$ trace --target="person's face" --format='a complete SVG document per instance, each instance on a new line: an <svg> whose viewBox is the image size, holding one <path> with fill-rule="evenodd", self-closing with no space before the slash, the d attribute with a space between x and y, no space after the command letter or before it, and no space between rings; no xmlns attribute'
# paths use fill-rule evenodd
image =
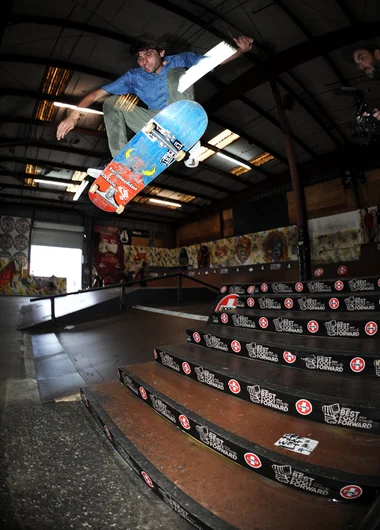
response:
<svg viewBox="0 0 380 530"><path fill-rule="evenodd" d="M369 77L373 79L378 79L380 76L380 50L374 50L374 52L363 48L359 48L353 52L353 58L355 62L359 69L363 72Z"/></svg>
<svg viewBox="0 0 380 530"><path fill-rule="evenodd" d="M159 73L162 67L162 58L164 57L165 51L158 52L152 48L147 50L143 50L138 52L137 58L137 62L144 71L148 73L155 73L153 72Z"/></svg>

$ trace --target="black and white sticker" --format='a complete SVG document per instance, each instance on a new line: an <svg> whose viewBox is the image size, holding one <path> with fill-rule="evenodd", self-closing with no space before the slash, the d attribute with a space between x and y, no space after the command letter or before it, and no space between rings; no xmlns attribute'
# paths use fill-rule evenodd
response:
<svg viewBox="0 0 380 530"><path fill-rule="evenodd" d="M319 443L318 441L305 437L290 433L286 433L273 445L283 447L291 451L302 454L310 455L311 453Z"/></svg>

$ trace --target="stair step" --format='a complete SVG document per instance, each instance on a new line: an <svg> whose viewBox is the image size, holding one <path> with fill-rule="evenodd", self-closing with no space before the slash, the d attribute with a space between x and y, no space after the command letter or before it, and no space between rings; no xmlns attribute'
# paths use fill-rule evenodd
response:
<svg viewBox="0 0 380 530"><path fill-rule="evenodd" d="M380 438L367 434L354 435L352 431L316 424L310 425L300 419L288 418L273 411L234 399L230 396L219 393L188 378L183 381L180 375L154 362L120 367L120 379L128 389L140 396L151 407L202 443L243 466L276 481L280 481L278 470L285 470L312 479L315 494L341 500L340 490L353 483L362 490L362 502L372 500L380 485ZM283 438L284 434L292 434L304 438L298 443L307 443L306 437L318 442L316 448L304 454L295 452L274 444ZM244 422L236 420L244 417Z"/></svg>
<svg viewBox="0 0 380 530"><path fill-rule="evenodd" d="M249 529L271 530L275 529L292 530L298 527L300 520L307 530L334 530L348 526L357 527L368 508L354 500L350 503L333 503L292 488L286 488L237 465L196 442L158 414L118 383L104 383L82 390L83 398L94 417L120 454L154 491L196 527L216 530Z"/></svg>
<svg viewBox="0 0 380 530"><path fill-rule="evenodd" d="M361 337L367 340L375 340L379 338L378 331L380 320L379 311L368 314L350 314L326 312L311 312L307 314L299 311L281 311L267 310L259 312L249 309L237 309L229 312L214 312L208 321L211 323L253 329L262 329L269 332L328 336L332 339L340 337Z"/></svg>
<svg viewBox="0 0 380 530"><path fill-rule="evenodd" d="M358 293L371 291L373 292L380 291L380 280L378 275L374 277L356 278L347 279L339 278L328 280L321 280L317 279L308 281L286 282L260 282L232 284L225 284L221 286L220 291L222 294L227 293L244 294L265 293L308 293L312 294L319 293L347 292L354 293Z"/></svg>
<svg viewBox="0 0 380 530"><path fill-rule="evenodd" d="M314 371L324 371L332 373L342 373L346 375L355 377L362 376L380 377L380 341L364 341L360 339L352 339L342 338L332 341L328 338L299 335L289 335L269 333L257 330L238 329L227 326L206 325L199 328L186 329L186 341L212 349L219 350L251 359L255 362L268 362L292 367L305 368Z"/></svg>
<svg viewBox="0 0 380 530"><path fill-rule="evenodd" d="M324 373L295 369L270 363L252 363L251 360L187 343L165 345L155 348L154 355L156 360L181 374L241 399L268 407L290 415L329 424L353 428L374 434L380 434L380 401L377 382L369 379L364 386L361 380L343 376L337 378L335 374Z"/></svg>
<svg viewBox="0 0 380 530"><path fill-rule="evenodd" d="M247 308L258 311L266 310L301 311L307 313L310 311L334 311L344 312L363 311L370 312L379 311L380 307L380 292L376 294L372 294L365 293L360 295L334 294L304 295L306 294L285 294L281 295L277 294L254 295L244 294L245 295L231 294L225 295L220 298L215 310L218 311L223 311L235 308Z"/></svg>

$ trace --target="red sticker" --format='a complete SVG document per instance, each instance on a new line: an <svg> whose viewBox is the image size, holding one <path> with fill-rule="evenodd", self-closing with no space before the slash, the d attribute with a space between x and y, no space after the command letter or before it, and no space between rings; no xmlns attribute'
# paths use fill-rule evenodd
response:
<svg viewBox="0 0 380 530"><path fill-rule="evenodd" d="M350 362L350 367L353 372L358 373L362 372L364 370L365 366L365 361L363 358L359 357L354 357Z"/></svg>
<svg viewBox="0 0 380 530"><path fill-rule="evenodd" d="M241 350L241 345L239 341L238 340L234 340L233 342L232 340L231 346L232 350L236 353L240 352Z"/></svg>
<svg viewBox="0 0 380 530"><path fill-rule="evenodd" d="M284 351L283 355L284 361L290 364L291 364L295 362L297 358L296 355L293 354L289 351Z"/></svg>
<svg viewBox="0 0 380 530"><path fill-rule="evenodd" d="M301 399L296 402L295 406L298 413L304 416L309 415L312 411L312 406L311 402L305 399Z"/></svg>
<svg viewBox="0 0 380 530"><path fill-rule="evenodd" d="M335 289L338 291L342 291L342 290L344 287L344 282L340 280L337 280L334 285Z"/></svg>
<svg viewBox="0 0 380 530"><path fill-rule="evenodd" d="M147 398L147 394L145 388L141 386L139 389L140 394L143 399L146 400Z"/></svg>
<svg viewBox="0 0 380 530"><path fill-rule="evenodd" d="M158 358L158 354L156 350L156 349L153 350L154 358L157 359Z"/></svg>
<svg viewBox="0 0 380 530"><path fill-rule="evenodd" d="M302 292L303 290L303 284L301 282L297 282L295 285L295 288L297 292Z"/></svg>
<svg viewBox="0 0 380 530"><path fill-rule="evenodd" d="M338 308L339 306L339 301L338 299L334 297L329 300L329 304L330 308L334 310Z"/></svg>
<svg viewBox="0 0 380 530"><path fill-rule="evenodd" d="M347 267L344 265L342 265L338 267L337 272L340 275L345 275L347 272Z"/></svg>
<svg viewBox="0 0 380 530"><path fill-rule="evenodd" d="M231 392L235 394L236 394L240 393L241 389L240 385L237 380L232 379L228 382L228 386Z"/></svg>
<svg viewBox="0 0 380 530"><path fill-rule="evenodd" d="M362 495L363 491L361 487L357 485L347 485L340 490L340 495L345 499L354 499L359 497Z"/></svg>
<svg viewBox="0 0 380 530"><path fill-rule="evenodd" d="M247 289L247 293L251 294L255 292L255 287L252 285L250 285Z"/></svg>
<svg viewBox="0 0 380 530"><path fill-rule="evenodd" d="M244 458L247 464L251 467L257 469L261 467L262 467L262 463L260 459L256 454L252 453L245 453L244 456Z"/></svg>
<svg viewBox="0 0 380 530"><path fill-rule="evenodd" d="M268 326L268 321L266 317L261 317L259 320L259 324L261 328L266 329Z"/></svg>
<svg viewBox="0 0 380 530"><path fill-rule="evenodd" d="M314 275L317 277L321 277L324 273L324 269L322 268L317 268L316 270L315 268Z"/></svg>
<svg viewBox="0 0 380 530"><path fill-rule="evenodd" d="M268 285L265 283L264 282L261 286L261 291L263 292L267 292L268 290Z"/></svg>
<svg viewBox="0 0 380 530"><path fill-rule="evenodd" d="M222 286L220 289L220 291L222 294L226 292L227 291L227 287L226 286Z"/></svg>
<svg viewBox="0 0 380 530"><path fill-rule="evenodd" d="M370 321L365 326L365 331L367 335L372 336L376 334L378 330L378 326L377 326L376 322Z"/></svg>
<svg viewBox="0 0 380 530"><path fill-rule="evenodd" d="M182 413L179 417L179 420L181 424L184 429L189 430L191 428L189 419L184 415Z"/></svg>
<svg viewBox="0 0 380 530"><path fill-rule="evenodd" d="M154 486L152 481L148 474L146 472L142 471L141 474L144 480L147 484L149 486L152 488Z"/></svg>
<svg viewBox="0 0 380 530"><path fill-rule="evenodd" d="M186 362L183 362L182 365L183 372L188 375L191 373L191 369L190 365Z"/></svg>
<svg viewBox="0 0 380 530"><path fill-rule="evenodd" d="M196 343L199 343L201 341L201 337L199 333L198 332L194 332L193 334L193 338Z"/></svg>
<svg viewBox="0 0 380 530"><path fill-rule="evenodd" d="M289 309L291 309L293 306L293 300L290 298L286 298L284 302L285 307Z"/></svg>
<svg viewBox="0 0 380 530"><path fill-rule="evenodd" d="M105 431L108 438L110 438L108 439L112 441L112 437L111 432L110 432L108 427L105 424L104 426L104 431Z"/></svg>
<svg viewBox="0 0 380 530"><path fill-rule="evenodd" d="M311 333L316 333L319 329L319 325L317 321L313 320L312 320L308 322L307 327L308 331Z"/></svg>
<svg viewBox="0 0 380 530"><path fill-rule="evenodd" d="M247 299L247 305L250 307L254 307L255 303L255 300L251 297Z"/></svg>
<svg viewBox="0 0 380 530"><path fill-rule="evenodd" d="M224 313L223 313L220 318L221 318L222 323L224 323L224 324L228 322L228 315Z"/></svg>

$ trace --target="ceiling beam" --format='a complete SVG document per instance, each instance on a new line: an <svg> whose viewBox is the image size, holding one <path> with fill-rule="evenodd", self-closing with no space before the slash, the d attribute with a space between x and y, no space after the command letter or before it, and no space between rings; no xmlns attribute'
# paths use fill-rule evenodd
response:
<svg viewBox="0 0 380 530"><path fill-rule="evenodd" d="M346 17L353 27L355 25L359 22L359 20L351 9L349 8L344 0L335 0Z"/></svg>
<svg viewBox="0 0 380 530"><path fill-rule="evenodd" d="M29 97L40 100L46 99L52 101L56 100L58 96L45 95L41 93L19 90L8 90L6 95L11 96L22 96ZM230 179L236 182L244 184L244 181L238 177L228 172L223 172L211 166L207 166L208 170ZM256 145L264 150L269 149L270 148L261 143L256 139L239 130L240 135L236 130L234 131L249 142ZM232 126L227 124L221 120L215 118L211 120L215 122L221 127L226 128L232 128ZM271 173L265 170L264 168L255 166L255 170L270 178ZM70 97L64 102L69 102L73 103L77 102L77 98ZM223 149L219 149L214 147L214 149L229 155L231 154ZM77 127L73 130L80 135L83 130ZM58 146L56 150L64 150L64 146ZM35 124L42 126L45 122L41 121ZM94 131L93 136L98 136L99 131ZM108 152L102 158L110 157ZM0 89L0 94L5 95L4 91ZM282 156L272 152L273 156ZM106 133L101 132L101 135L106 137ZM49 125L51 128L52 124L50 121ZM24 143L17 145L26 145ZM63 98L59 97L62 102ZM286 159L282 160L286 163ZM89 131L86 128L84 131ZM249 163L246 160L245 163Z"/></svg>
<svg viewBox="0 0 380 530"><path fill-rule="evenodd" d="M327 172L331 173L331 178L337 178L333 171L349 167L360 167L360 162L365 161L364 170L371 169L375 163L375 167L379 167L380 157L377 142L374 142L366 147L359 144L353 144L348 152L344 145L334 151L321 155L317 162L313 160L306 161L298 166L299 176L304 180L313 175L321 175ZM250 195L254 198L260 197L260 195L273 189L288 185L291 190L291 180L289 171L287 170L273 177L271 184L269 181L262 181L241 192L235 192L225 199L221 200L218 205L218 210L212 205L208 210L201 213L196 213L186 219L185 224L206 218L218 211L238 205L243 201L249 200Z"/></svg>
<svg viewBox="0 0 380 530"><path fill-rule="evenodd" d="M219 118L213 117L212 121L217 124L221 127L230 129L232 128L234 132L251 144L255 145L264 151L271 154L277 159L287 165L288 165L287 159L279 153L270 148L263 143L254 138L243 130L229 125L223 120ZM258 167L254 168L267 176L270 176L270 174L262 168Z"/></svg>
<svg viewBox="0 0 380 530"><path fill-rule="evenodd" d="M63 201L66 202L91 205L93 204L86 194L82 196L80 201L72 201L74 193L68 192L62 189L48 189L46 188L18 185L10 183L2 183L0 180L0 194L3 189L17 189L32 193L49 193L55 195L59 195L62 197L69 199L69 201ZM136 211L142 207L146 207L155 211L160 219L172 220L175 216L170 216L164 215L166 210L156 210L161 207L152 204L135 202L131 201L131 206L136 207ZM46 184L49 184L49 181L57 181L65 184L67 183L66 179L50 178L45 177ZM22 198L27 198L31 200L35 200L42 199L39 197L22 194ZM68 180L68 184L75 184L75 182ZM184 217L176 215L178 219ZM18 195L12 195L17 199ZM180 213L179 209L177 213Z"/></svg>
<svg viewBox="0 0 380 530"><path fill-rule="evenodd" d="M47 122L31 118L22 117L18 117L10 115L4 114L0 114L0 123L12 123L21 124L34 127L41 127L47 129L57 129L57 124L53 122ZM79 127L75 127L73 131L79 133L77 134L92 136L105 139L107 138L106 132L102 131Z"/></svg>
<svg viewBox="0 0 380 530"><path fill-rule="evenodd" d="M273 0L282 10L293 22L302 32L308 39L312 39L315 37L310 30L300 19L288 5L282 0ZM328 55L324 54L323 56L330 68L339 80L343 85L347 86L347 80L342 74L332 59Z"/></svg>
<svg viewBox="0 0 380 530"><path fill-rule="evenodd" d="M80 98L75 96L64 95L57 96L55 95L45 94L41 92L22 89L11 88L7 87L0 87L0 96L17 97L23 97L37 100L38 101L48 101L53 102L58 100L63 103L67 103L75 105L78 103ZM95 103L90 107L101 112L102 108L102 104ZM41 124L46 123L41 121Z"/></svg>
<svg viewBox="0 0 380 530"><path fill-rule="evenodd" d="M101 28L64 20L57 19L52 17L29 17L21 15L14 15L11 20L11 24L28 23L55 25L64 28L68 27L82 31L89 32L98 35L105 36L114 40L120 40L121 42L125 42L129 44L136 39L130 37L121 35L115 32L105 31ZM221 33L213 31L207 23L205 27L210 32L219 38ZM260 114L268 119L269 114L260 109ZM313 156L315 156L315 154L310 153L310 149L304 144L302 147ZM75 67L71 63L68 63L62 67L68 68ZM252 102L245 98L245 104L252 106ZM110 79L114 78L112 74L108 74ZM53 100L57 99L55 95L50 98ZM265 149L267 152L270 148L265 145ZM294 136L295 141L300 142L298 138ZM197 18L197 22L198 26L200 21ZM257 104L255 110L259 109ZM60 95L60 100L64 101ZM180 11L189 14L183 10ZM279 124L277 121L277 125L279 128ZM252 143L254 140L252 137Z"/></svg>
<svg viewBox="0 0 380 530"><path fill-rule="evenodd" d="M4 193L0 191L0 199L10 200L9 204L17 204L30 205L31 207L35 206L35 203L46 203L47 206L52 205L56 206L58 205L63 209L68 209L75 210L88 215L88 212L84 212L84 207L89 207L95 212L100 214L95 216L105 219L103 218L111 218L115 216L115 214L110 212L107 216L107 212L100 213L98 209L91 203L81 203L70 201L64 201L48 198L35 198L23 196L19 196L8 193ZM119 219L146 222L152 222L169 225L178 224L178 218L170 217L165 217L154 215L151 216L144 213L145 212L139 213L136 210L136 215L133 215L135 211L129 211L127 214L125 210L118 218Z"/></svg>
<svg viewBox="0 0 380 530"><path fill-rule="evenodd" d="M322 55L364 38L367 39L376 36L379 32L379 22L368 22L352 27L341 29L303 42L285 50L257 64L245 72L229 84L221 93L214 95L212 99L205 105L206 111L212 114L221 108L245 93L259 86L268 80L286 72L304 63Z"/></svg>
<svg viewBox="0 0 380 530"><path fill-rule="evenodd" d="M66 164L59 162L53 162L40 159L35 159L27 157L20 157L2 156L0 153L0 162L7 162L25 164L31 164L46 168L57 169L57 168L71 171L77 171L77 170L86 172L87 168L80 168L76 165ZM193 190L188 190L175 186L163 184L156 182L150 186L162 188L164 190L191 195L197 198L212 202L216 201L213 197L200 193L195 194ZM166 175L176 177L175 173L166 173ZM223 191L227 196L229 192L227 189ZM207 187L207 184L202 181L201 184Z"/></svg>
<svg viewBox="0 0 380 530"><path fill-rule="evenodd" d="M163 2L154 0L147 0L152 3L163 6L168 10L181 16L203 28L218 38L230 41L230 37L211 27L212 21L204 22L200 16L196 16L168 1ZM290 93L300 106L302 106L336 145L340 144L333 135L330 130L313 109L288 86L284 81L277 79L277 82ZM297 83L304 92L308 94L309 98L313 101L314 104L337 131L341 134L337 126L332 119L323 108L315 97L308 91L303 83L292 73L287 72ZM214 19L222 21L232 27L241 34L241 31L218 13L209 9L203 8L214 16ZM225 105L223 102L212 107L206 102L204 106L207 112L211 115ZM256 47L270 57L276 57L268 47L256 43ZM229 102L239 98L249 90L246 90L234 95ZM256 64L257 62L252 54L248 53L244 56ZM264 82L269 79L268 75L261 81ZM214 97L210 100L214 104ZM347 141L343 135L343 142ZM258 63L263 65L263 62Z"/></svg>
<svg viewBox="0 0 380 530"><path fill-rule="evenodd" d="M90 33L105 37L110 39L119 41L129 45L133 44L137 39L134 37L130 37L124 34L119 33L115 31L111 31L100 27L90 25L87 23L82 23L66 19L64 20L58 18L52 17L35 16L31 15L13 14L7 18L7 25L28 24L35 24L46 25L69 28L85 33ZM11 4L9 1L6 5Z"/></svg>
<svg viewBox="0 0 380 530"><path fill-rule="evenodd" d="M22 54L0 53L0 61L41 65L46 67L49 66L77 71L88 74L101 79L114 80L120 75L116 73L112 74L108 72L90 67L88 66L48 57L41 57ZM56 100L59 96L55 96Z"/></svg>
<svg viewBox="0 0 380 530"><path fill-rule="evenodd" d="M32 191L44 193L58 193L72 198L75 192L68 192L64 190L56 188L44 188L38 185L37 187L10 183L1 181L1 177L4 176L10 177L18 179L20 178L24 179L29 178L39 178L49 184L50 181L63 183L68 185L78 185L79 187L80 182L76 181L51 177L40 177L36 175L32 175L22 172L13 172L1 173L0 171L0 188L15 189L23 189L28 191ZM164 200L173 204L177 203L183 206L199 210L206 206L204 206L190 202L186 202L179 199L174 199L146 192L140 192L139 195L146 198L152 198ZM82 203L83 199L88 197L87 194L82 194L80 198ZM133 200L131 201L137 204L144 204Z"/></svg>
<svg viewBox="0 0 380 530"><path fill-rule="evenodd" d="M98 158L103 160L109 157L109 152L97 152L92 150L74 149L64 144L60 145L37 140L15 139L8 141L10 139L0 137L0 149L16 146L24 146L45 149L62 152L67 152L73 155L79 154L79 155L91 158ZM228 193L226 188L198 179L193 175L190 179L194 182L219 192ZM225 172L207 165L207 170L220 176L236 181L237 177L227 172ZM167 170L161 175L184 179L184 175L178 175L172 170ZM70 169L87 171L87 168L83 169L77 167L71 166ZM244 184L244 180L238 179L238 182Z"/></svg>
<svg viewBox="0 0 380 530"><path fill-rule="evenodd" d="M240 96L240 101L253 110L268 121L278 129L281 130L281 126L279 121L273 116L268 112L256 103L252 101L245 96ZM318 155L302 140L296 135L292 132L290 132L292 139L313 158L318 158ZM219 80L213 75L209 74L208 77L210 81L218 90L222 90L227 84Z"/></svg>
<svg viewBox="0 0 380 530"><path fill-rule="evenodd" d="M75 149L69 147L64 144L60 145L54 144L46 141L21 138L16 138L10 139L6 137L0 137L0 149L18 146L34 147L40 149L48 149L54 151L69 153L73 155L79 155L92 158L97 158L104 159L109 157L109 152L99 152L95 150L88 150L75 148Z"/></svg>

